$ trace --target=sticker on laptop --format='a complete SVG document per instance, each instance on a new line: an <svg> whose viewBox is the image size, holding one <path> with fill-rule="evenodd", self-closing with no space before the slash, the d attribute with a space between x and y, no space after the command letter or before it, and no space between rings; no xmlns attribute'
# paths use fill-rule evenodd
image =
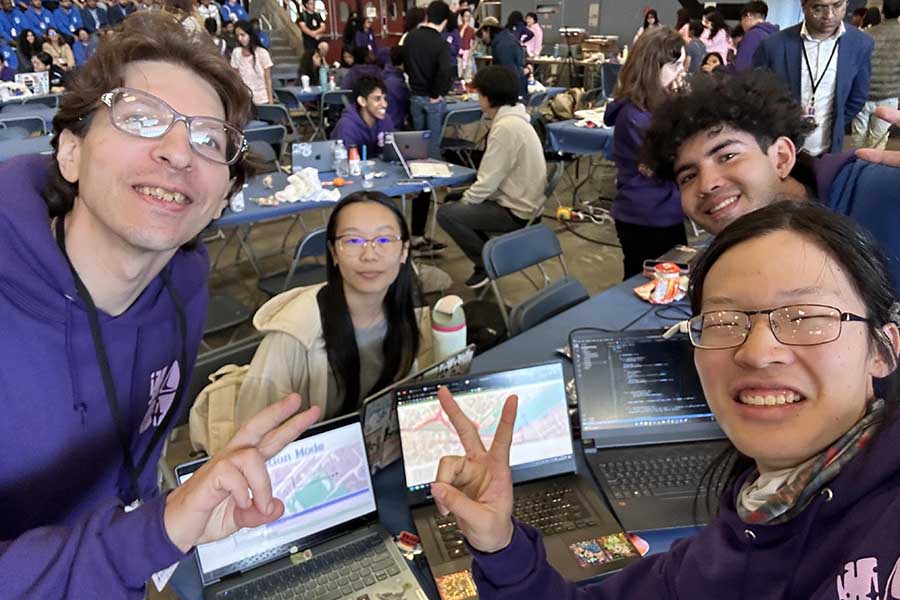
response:
<svg viewBox="0 0 900 600"><path fill-rule="evenodd" d="M580 566L585 568L594 567L625 558L634 557L639 555L637 551L622 533L618 533L576 543L569 546Z"/></svg>
<svg viewBox="0 0 900 600"><path fill-rule="evenodd" d="M476 599L478 595L470 570L464 570L435 578L435 580L439 593L442 600L463 600Z"/></svg>

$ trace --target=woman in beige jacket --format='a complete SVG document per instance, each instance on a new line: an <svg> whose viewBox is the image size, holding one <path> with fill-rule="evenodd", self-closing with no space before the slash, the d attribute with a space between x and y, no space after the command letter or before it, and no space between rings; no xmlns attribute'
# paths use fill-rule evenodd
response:
<svg viewBox="0 0 900 600"><path fill-rule="evenodd" d="M322 420L357 410L362 399L409 373L418 357L432 345L423 340L422 333L430 340L430 325L427 313L416 314L415 305L419 292L409 257L409 231L402 213L386 196L377 192L359 192L342 199L335 208L328 222L327 283L288 291L271 299L254 316L254 325L266 335L257 351L241 386L236 412L236 428L260 410L292 392L298 392L303 398L301 411L313 404L322 407Z"/></svg>
<svg viewBox="0 0 900 600"><path fill-rule="evenodd" d="M52 27L48 27L46 34L46 41L43 43L42 50L51 56L54 64L66 71L72 70L75 66L75 59L71 48L65 41L56 29Z"/></svg>

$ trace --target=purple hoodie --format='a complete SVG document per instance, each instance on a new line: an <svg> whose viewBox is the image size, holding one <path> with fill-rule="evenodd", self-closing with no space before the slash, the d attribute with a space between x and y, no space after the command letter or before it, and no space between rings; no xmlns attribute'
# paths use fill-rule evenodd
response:
<svg viewBox="0 0 900 600"><path fill-rule="evenodd" d="M629 100L624 98L613 101L607 108L603 119L606 124L614 127L614 158L617 170L617 193L611 212L614 219L630 224L662 228L677 225L683 221L680 193L674 182L665 182L640 172L640 147L643 142L644 132L651 120L651 113L641 110Z"/></svg>
<svg viewBox="0 0 900 600"><path fill-rule="evenodd" d="M388 105L387 112L391 119L395 127L402 128L409 113L410 93L409 89L406 84L402 71L391 65L386 65L382 73L383 79L387 88Z"/></svg>
<svg viewBox="0 0 900 600"><path fill-rule="evenodd" d="M0 400L4 413L0 423L0 571L0 596L7 598L143 598L145 582L150 575L184 557L169 539L162 523L165 497L157 492L156 469L162 443L157 445L139 479L144 506L125 514L121 499L130 485L116 431L105 394L84 305L77 294L70 270L51 233L47 208L40 192L47 178L50 158L42 156L23 156L0 165L0 325ZM179 379L189 378L200 342L207 304L207 257L204 249L178 252L166 268L187 315L187 340L182 339L172 298L158 275L125 313L114 318L100 311L100 322L121 411L127 421L133 456L141 457L161 419L171 407ZM150 407L152 397L158 398L161 414ZM180 365L183 345L190 364Z"/></svg>
<svg viewBox="0 0 900 600"><path fill-rule="evenodd" d="M860 600L869 599L892 600L900 598L900 457L895 441L900 435L900 422L895 418L875 439L870 447L845 465L842 472L795 519L780 525L747 525L738 518L734 508L737 487L733 488L721 505L722 514L693 537L677 541L668 552L645 557L598 584L580 589L563 579L548 565L539 533L527 525L518 524L510 546L494 554L473 553L475 561L473 572L481 600L501 598L539 600L593 599L597 600L628 599L753 600Z"/></svg>
<svg viewBox="0 0 900 600"><path fill-rule="evenodd" d="M736 71L743 71L751 69L753 56L761 43L768 37L779 30L779 26L765 21L756 25L746 32L738 48L734 62L728 67Z"/></svg>
<svg viewBox="0 0 900 600"><path fill-rule="evenodd" d="M354 64L345 74L341 82L341 88L348 90L352 90L353 86L358 79L363 76L369 76L382 79L382 69L376 64Z"/></svg>
<svg viewBox="0 0 900 600"><path fill-rule="evenodd" d="M348 150L351 145L357 146L362 157L362 147L367 146L367 156L370 158L380 154L384 145L384 134L395 131L394 125L388 113L383 120L376 119L374 127L370 128L361 117L359 110L351 109L345 109L331 134L331 139L341 139Z"/></svg>

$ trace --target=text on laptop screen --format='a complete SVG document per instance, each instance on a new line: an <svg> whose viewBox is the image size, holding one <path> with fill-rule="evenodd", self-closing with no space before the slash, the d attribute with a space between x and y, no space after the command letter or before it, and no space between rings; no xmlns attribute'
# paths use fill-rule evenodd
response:
<svg viewBox="0 0 900 600"><path fill-rule="evenodd" d="M292 545L299 545L303 538L375 511L376 507L361 428L359 421L292 442L266 463L275 496L284 501L285 511L281 518L270 524L251 529L243 529L225 539L196 547L204 581L210 581L257 564L261 555L287 555Z"/></svg>
<svg viewBox="0 0 900 600"><path fill-rule="evenodd" d="M582 431L586 438L590 432L630 429L672 428L694 423L714 422L714 418L706 402L693 361L692 347L686 338L664 339L657 335L629 336L605 335L599 332L575 336L571 342L578 384L579 404Z"/></svg>
<svg viewBox="0 0 900 600"><path fill-rule="evenodd" d="M518 395L518 407L510 458L514 479L516 472L543 465L574 460L562 368L558 362L497 373L467 376L445 382L461 409L478 428L485 447L490 447L499 422L503 404L510 394ZM452 425L440 406L437 396L437 384L425 383L419 386L400 389L397 393L399 423L407 486L410 491L426 489L435 478L440 458L446 455L464 455L464 450Z"/></svg>

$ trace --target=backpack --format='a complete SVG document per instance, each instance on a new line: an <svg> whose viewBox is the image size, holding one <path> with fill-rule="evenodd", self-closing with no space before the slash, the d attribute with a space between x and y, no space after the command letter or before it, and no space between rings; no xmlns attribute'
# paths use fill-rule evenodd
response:
<svg viewBox="0 0 900 600"><path fill-rule="evenodd" d="M230 364L222 367L209 376L210 383L200 391L190 411L189 420L189 430L192 447L196 450L203 450L211 456L226 446L235 433L236 409L241 385L249 369L249 365L241 366Z"/></svg>
<svg viewBox="0 0 900 600"><path fill-rule="evenodd" d="M570 88L558 94L538 108L538 113L548 122L569 120L575 118L575 111L581 108L580 104L582 95L585 93L582 88Z"/></svg>

